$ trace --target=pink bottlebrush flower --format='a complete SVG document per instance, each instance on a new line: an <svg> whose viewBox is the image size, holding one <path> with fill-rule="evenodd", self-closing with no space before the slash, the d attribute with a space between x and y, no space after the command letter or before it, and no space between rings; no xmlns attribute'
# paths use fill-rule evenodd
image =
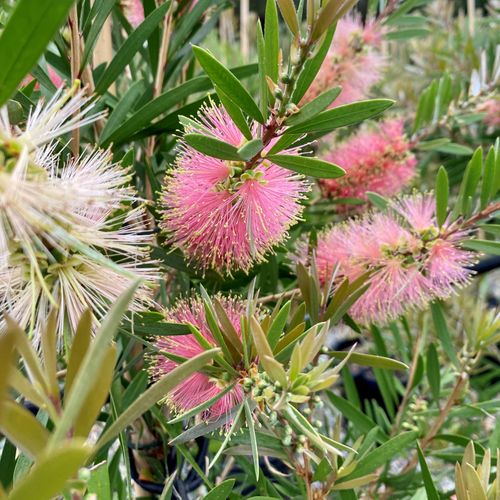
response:
<svg viewBox="0 0 500 500"><path fill-rule="evenodd" d="M416 194L392 203L386 213L374 213L333 227L320 234L315 252L315 259L319 278L322 283L328 282L336 269L336 280L347 278L351 281L371 270L370 287L360 300L351 308L350 313L357 322L364 323L385 323L413 308L423 308L430 301L436 298L447 298L456 288L467 284L472 273L468 268L474 261L474 254L461 248L459 243L468 236L462 231L449 231L450 226L446 223L439 229L435 216L435 199L429 195ZM308 261L304 243L299 247L297 260L304 262Z"/></svg>
<svg viewBox="0 0 500 500"><path fill-rule="evenodd" d="M248 271L254 263L263 261L265 254L286 238L288 228L296 222L302 211L300 200L308 187L303 177L264 160L249 170L244 171L244 162L225 161L202 154L181 140L177 166L166 176L163 198L164 207L162 228L166 230L170 244L181 249L190 261L203 270L209 268L228 273L238 269ZM202 110L196 132L211 136L237 147L241 146L247 141L223 108L212 104ZM290 155L296 151L287 151Z"/></svg>
<svg viewBox="0 0 500 500"><path fill-rule="evenodd" d="M335 198L359 198L367 201L366 192L371 191L384 196L393 196L401 192L414 176L417 162L410 150L410 144L404 135L403 120L390 120L379 125L375 131L362 130L357 133L325 155L325 159L344 168L346 175L338 179L324 179L319 181L324 196ZM347 210L353 206L347 205L340 205L340 210Z"/></svg>
<svg viewBox="0 0 500 500"><path fill-rule="evenodd" d="M143 22L145 18L144 9L143 5L142 0L122 0L122 4L125 16L132 27L136 28Z"/></svg>
<svg viewBox="0 0 500 500"><path fill-rule="evenodd" d="M383 34L380 26L374 22L368 22L364 27L359 18L351 16L343 18L338 22L332 45L315 80L304 97L303 102L309 102L323 92L335 86L342 86L342 91L331 107L338 106L366 98L370 88L380 80L386 62L378 50Z"/></svg>
<svg viewBox="0 0 500 500"><path fill-rule="evenodd" d="M174 389L170 391L166 398L167 402L176 412L183 413L211 399L224 390L233 381L221 380L204 373L194 373L184 380ZM179 300L175 306L166 312L167 321L179 323L189 323L197 327L206 340L216 347L217 345L212 336L205 315L204 303L200 297L194 297L187 300ZM189 359L204 352L204 348L200 345L193 334L179 336L166 336L158 337L155 344L159 351L166 352ZM237 380L235 387L202 413L203 420L213 420L227 414L232 408L243 400L243 389ZM235 298L218 296L218 298L228 317L240 337L240 317L246 313L246 302ZM152 360L151 372L154 379L158 379L172 371L179 363L165 357L160 352Z"/></svg>
<svg viewBox="0 0 500 500"><path fill-rule="evenodd" d="M485 113L483 120L486 125L493 128L500 128L500 98L491 98L478 107L478 111Z"/></svg>

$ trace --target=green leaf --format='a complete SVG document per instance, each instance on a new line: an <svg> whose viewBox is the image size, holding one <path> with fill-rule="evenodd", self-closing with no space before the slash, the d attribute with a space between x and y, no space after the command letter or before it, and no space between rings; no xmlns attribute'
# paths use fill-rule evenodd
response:
<svg viewBox="0 0 500 500"><path fill-rule="evenodd" d="M339 106L322 112L314 117L298 125L292 126L286 132L291 134L300 133L320 133L325 134L337 128L358 123L366 119L371 118L381 113L393 105L395 101L388 99L372 99Z"/></svg>
<svg viewBox="0 0 500 500"><path fill-rule="evenodd" d="M447 143L434 148L438 152L454 155L461 156L467 156L472 155L473 151L470 147L454 143Z"/></svg>
<svg viewBox="0 0 500 500"><path fill-rule="evenodd" d="M265 67L266 73L276 84L279 74L279 52L280 48L279 43L279 20L275 0L267 0L266 4L264 32L265 48Z"/></svg>
<svg viewBox="0 0 500 500"><path fill-rule="evenodd" d="M387 463L396 455L401 453L407 447L414 442L418 435L418 432L414 431L402 433L391 439L367 454L360 460L354 472L345 477L340 479L337 483L342 483L346 481L361 477L368 474Z"/></svg>
<svg viewBox="0 0 500 500"><path fill-rule="evenodd" d="M257 441L254 424L252 412L247 399L245 399L244 404L245 413L247 426L249 431L252 453L253 462L255 475L257 482L259 479L259 474L260 470L259 463L259 455Z"/></svg>
<svg viewBox="0 0 500 500"><path fill-rule="evenodd" d="M241 161L241 157L239 156L237 148L227 143L210 136L196 133L190 133L183 136L183 139L193 148L202 153L212 157L224 160Z"/></svg>
<svg viewBox="0 0 500 500"><path fill-rule="evenodd" d="M96 447L101 447L116 437L120 432L134 421L160 400L165 397L165 395L193 373L204 367L221 350L217 348L206 351L192 358L178 366L151 386L122 413L118 417L101 436Z"/></svg>
<svg viewBox="0 0 500 500"><path fill-rule="evenodd" d="M389 201L384 197L374 192L368 191L364 194L366 194L369 201L377 208L382 211L386 210L389 204Z"/></svg>
<svg viewBox="0 0 500 500"><path fill-rule="evenodd" d="M260 20L258 20L256 34L259 71L258 77L259 83L260 109L263 116L267 116L268 112L268 104L270 95L270 91L267 81L265 63L266 65L266 53L264 37Z"/></svg>
<svg viewBox="0 0 500 500"><path fill-rule="evenodd" d="M100 377L99 369L108 352L108 347L111 343L132 298L139 284L138 280L127 290L121 294L110 310L101 326L97 332L95 338L90 347L86 352L74 381L71 392L65 402L65 408L61 419L53 432L50 443L53 448L59 441L63 440L69 430L74 423L82 409L88 395Z"/></svg>
<svg viewBox="0 0 500 500"><path fill-rule="evenodd" d="M416 149L424 151L433 150L435 150L442 145L450 143L450 139L446 138L437 138L439 139L434 139L432 140L419 142L416 146Z"/></svg>
<svg viewBox="0 0 500 500"><path fill-rule="evenodd" d="M284 168L306 175L319 178L336 178L344 176L345 172L341 167L326 161L315 158L301 156L280 154L267 156L268 159L274 163Z"/></svg>
<svg viewBox="0 0 500 500"><path fill-rule="evenodd" d="M398 40L398 41L411 39L416 38L428 37L431 33L430 29L422 28L409 28L390 32L386 34L385 38L389 40Z"/></svg>
<svg viewBox="0 0 500 500"><path fill-rule="evenodd" d="M253 315L250 319L250 323L253 341L262 366L266 367L265 361L264 357L266 356L273 359L273 354L265 334L257 319Z"/></svg>
<svg viewBox="0 0 500 500"><path fill-rule="evenodd" d="M210 491L204 496L204 500L223 500L229 498L231 492L235 483L235 479L228 479L217 486Z"/></svg>
<svg viewBox="0 0 500 500"><path fill-rule="evenodd" d="M491 147L488 152L485 162L483 170L483 176L481 188L480 198L480 202L481 210L485 208L490 199L494 194L495 163L495 148Z"/></svg>
<svg viewBox="0 0 500 500"><path fill-rule="evenodd" d="M478 147L474 153L465 170L464 176L461 185L458 199L456 203L456 207L453 213L455 216L459 214L466 214L468 210L469 197L474 197L476 189L479 183L482 171L482 148Z"/></svg>
<svg viewBox="0 0 500 500"><path fill-rule="evenodd" d="M469 249L486 254L495 255L500 255L500 241L494 241L475 239L473 240L466 240L461 243L462 246Z"/></svg>
<svg viewBox="0 0 500 500"><path fill-rule="evenodd" d="M297 36L299 33L299 24L297 14L293 0L276 0L283 18L288 27L294 36Z"/></svg>
<svg viewBox="0 0 500 500"><path fill-rule="evenodd" d="M38 357L35 353L31 344L26 334L8 315L4 313L4 316L7 327L7 331L10 331L14 338L17 349L24 361L31 381L40 385L44 393L48 394L49 390L46 378Z"/></svg>
<svg viewBox="0 0 500 500"><path fill-rule="evenodd" d="M276 316L271 324L267 333L267 339L271 348L273 352L283 332L290 312L291 306L291 301L289 301L283 305L279 312Z"/></svg>
<svg viewBox="0 0 500 500"><path fill-rule="evenodd" d="M357 2L354 0L347 0L340 2L337 0L326 0L322 3L322 7L313 26L311 37L312 40L317 40L339 19Z"/></svg>
<svg viewBox="0 0 500 500"><path fill-rule="evenodd" d="M0 36L0 105L4 104L15 92L22 79L29 73L45 50L50 41L64 21L74 0L59 0L55 2L51 0L20 0L16 2L14 10L8 19Z"/></svg>
<svg viewBox="0 0 500 500"><path fill-rule="evenodd" d="M82 70L86 65L91 54L93 54L95 44L104 24L116 2L115 0L102 0L94 4L98 9L95 18L92 19L91 25L85 40L85 48L81 59L80 70Z"/></svg>
<svg viewBox="0 0 500 500"><path fill-rule="evenodd" d="M84 411L79 412L75 420L73 428L73 434L77 436L87 437L91 429L100 413L103 406L107 400L114 374L114 370L116 361L116 345L110 345L107 349L104 357L98 370L99 376L91 390L87 395L83 404Z"/></svg>
<svg viewBox="0 0 500 500"><path fill-rule="evenodd" d="M332 489L334 491L356 488L360 487L377 480L379 476L377 473L372 473L361 477L343 482L344 483L334 485Z"/></svg>
<svg viewBox="0 0 500 500"><path fill-rule="evenodd" d="M292 102L298 104L301 100L316 77L330 48L333 38L335 30L335 27L331 27L327 32L319 48L314 56L305 63L304 68L300 74L292 95Z"/></svg>
<svg viewBox="0 0 500 500"><path fill-rule="evenodd" d="M500 236L500 224L481 224L477 227L484 231L488 233L496 236Z"/></svg>
<svg viewBox="0 0 500 500"><path fill-rule="evenodd" d="M376 355L352 352L349 356L349 362L363 366L369 366L375 368L394 370L408 370L409 367L403 362L390 358ZM328 354L337 359L344 359L348 356L348 352L344 351L329 351Z"/></svg>
<svg viewBox="0 0 500 500"><path fill-rule="evenodd" d="M7 330L0 335L0 403L7 397L11 380L16 372L14 368L17 361L17 352L14 352L16 330L7 327ZM0 411L0 421L2 417L1 410Z"/></svg>
<svg viewBox="0 0 500 500"><path fill-rule="evenodd" d="M290 134L284 133L276 142L268 152L267 155L272 155L278 153L283 150L286 149L303 136L300 134Z"/></svg>
<svg viewBox="0 0 500 500"><path fill-rule="evenodd" d="M129 35L116 53L96 84L95 93L103 95L111 84L117 80L131 60L133 56L143 45L162 20L170 6L171 0L168 0L156 9L142 22L140 26Z"/></svg>
<svg viewBox="0 0 500 500"><path fill-rule="evenodd" d="M292 115L286 120L286 124L290 126L297 125L313 118L330 106L333 101L337 98L341 91L341 87L333 87L318 96L310 102L304 105L297 114Z"/></svg>
<svg viewBox="0 0 500 500"><path fill-rule="evenodd" d="M377 426L374 421L351 403L330 391L326 391L327 396L331 402L342 414L345 418L347 422L351 422L355 430L364 435ZM382 443L390 439L379 429L377 436L379 442Z"/></svg>
<svg viewBox="0 0 500 500"><path fill-rule="evenodd" d="M257 138L250 141L246 143L237 150L237 152L240 158L246 161L250 160L262 150L263 144L261 139Z"/></svg>
<svg viewBox="0 0 500 500"><path fill-rule="evenodd" d="M108 470L108 466L106 461L99 466L93 469L89 480L87 484L87 495L91 495L94 494L96 499L103 500L112 500L111 491L110 479Z"/></svg>
<svg viewBox="0 0 500 500"><path fill-rule="evenodd" d="M426 362L426 367L427 377L434 401L438 404L440 395L440 388L441 384L440 373L440 367L438 355L435 345L431 343L428 348Z"/></svg>
<svg viewBox="0 0 500 500"><path fill-rule="evenodd" d="M222 105L238 128L240 130L247 140L251 141L253 138L252 133L248 125L247 121L245 117L238 106L232 102L224 92L218 86L214 86Z"/></svg>
<svg viewBox="0 0 500 500"><path fill-rule="evenodd" d="M101 145L106 143L107 139L117 130L121 123L127 116L130 111L134 108L145 89L145 84L144 80L140 80L131 84L124 96L120 100L111 113L108 118L100 136L99 141Z"/></svg>
<svg viewBox="0 0 500 500"><path fill-rule="evenodd" d="M446 319L440 302L431 302L431 310L436 333L444 351L457 369L460 369L460 364L455 351L455 344L454 344L447 326Z"/></svg>
<svg viewBox="0 0 500 500"><path fill-rule="evenodd" d="M436 216L439 227L441 227L445 221L448 213L448 207L449 185L448 175L446 170L444 166L440 166L436 179Z"/></svg>
<svg viewBox="0 0 500 500"><path fill-rule="evenodd" d="M439 500L440 498L438 492L434 483L424 456L421 447L417 441L417 451L424 484L428 500Z"/></svg>
<svg viewBox="0 0 500 500"><path fill-rule="evenodd" d="M196 57L207 74L214 84L222 90L234 104L238 105L243 111L260 123L264 123L264 118L261 113L259 108L248 92L232 72L223 65L213 56L208 51L197 46L192 46Z"/></svg>
<svg viewBox="0 0 500 500"><path fill-rule="evenodd" d="M13 489L8 496L9 500L25 500L33 497L35 491L37 500L49 500L61 493L64 488L67 481L70 480L85 463L90 454L91 450L86 444L84 440L75 439L70 442L66 443L55 449L50 453L39 459L27 475L17 481Z"/></svg>
<svg viewBox="0 0 500 500"><path fill-rule="evenodd" d="M0 405L0 429L3 435L4 435L21 450L32 458L37 458L44 450L48 442L49 437L49 433L41 424L30 412L20 405L12 401L4 400Z"/></svg>

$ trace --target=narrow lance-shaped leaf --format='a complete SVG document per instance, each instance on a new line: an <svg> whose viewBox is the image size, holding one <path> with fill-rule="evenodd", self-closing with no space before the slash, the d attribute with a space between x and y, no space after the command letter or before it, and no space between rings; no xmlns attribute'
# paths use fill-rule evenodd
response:
<svg viewBox="0 0 500 500"><path fill-rule="evenodd" d="M306 62L302 71L299 76L294 90L292 96L292 102L298 104L305 94L318 73L325 58L330 48L333 38L335 30L335 27L331 27L327 32L319 48L314 56Z"/></svg>
<svg viewBox="0 0 500 500"><path fill-rule="evenodd" d="M74 435L83 437L87 437L99 414L102 407L106 402L113 379L116 360L116 346L112 345L108 347L99 369L99 380L95 382L92 389L87 396L83 405L84 411L80 412L75 420L74 427Z"/></svg>
<svg viewBox="0 0 500 500"><path fill-rule="evenodd" d="M480 197L481 209L484 209L491 198L493 194L494 185L495 169L495 151L494 147L491 147L488 152L484 165L483 174Z"/></svg>
<svg viewBox="0 0 500 500"><path fill-rule="evenodd" d="M202 153L212 157L224 160L237 161L241 160L237 148L216 138L205 135L196 133L190 133L183 136L184 141L193 148Z"/></svg>
<svg viewBox="0 0 500 500"><path fill-rule="evenodd" d="M438 403L440 394L440 367L438 355L437 351L434 344L430 344L427 353L426 366L427 372L427 376L433 398L436 403Z"/></svg>
<svg viewBox="0 0 500 500"><path fill-rule="evenodd" d="M345 175L345 171L339 166L320 159L293 155L273 155L266 157L272 162L284 168L306 175L319 178L337 178Z"/></svg>
<svg viewBox="0 0 500 500"><path fill-rule="evenodd" d="M329 110L324 111L312 118L298 125L292 126L286 132L292 134L299 133L318 133L325 134L337 128L357 123L366 119L371 118L381 113L394 104L394 101L389 99L372 99L339 106Z"/></svg>
<svg viewBox="0 0 500 500"><path fill-rule="evenodd" d="M469 200L475 195L475 191L479 183L482 169L482 148L478 147L474 153L465 170L463 179L461 184L458 198L453 213L453 217L455 218L460 214L467 214L472 207L469 206Z"/></svg>
<svg viewBox="0 0 500 500"><path fill-rule="evenodd" d="M396 436L364 456L359 462L354 472L339 480L340 483L360 477L370 473L379 467L385 464L396 455L401 453L410 445L414 442L418 435L418 432L414 431L410 432L405 432Z"/></svg>
<svg viewBox="0 0 500 500"><path fill-rule="evenodd" d="M228 97L246 113L260 123L264 123L264 118L258 106L248 92L232 72L223 65L212 55L208 51L197 46L192 46L196 57L207 74L214 84L220 88Z"/></svg>
<svg viewBox="0 0 500 500"><path fill-rule="evenodd" d="M268 99L270 93L268 87L265 63L266 63L266 51L264 37L260 20L257 23L257 30L256 34L259 71L259 85L260 105L260 109L263 116L268 115Z"/></svg>
<svg viewBox="0 0 500 500"><path fill-rule="evenodd" d="M356 0L324 0L322 9L319 14L311 35L312 40L318 40L329 27L349 10L356 2Z"/></svg>
<svg viewBox="0 0 500 500"><path fill-rule="evenodd" d="M84 465L90 454L91 449L86 444L84 440L78 439L73 440L57 448L50 453L43 456L28 473L16 482L14 487L9 494L9 500L25 500L29 498L33 498L35 491L37 500L49 500L61 494L67 482L77 473L78 469Z"/></svg>
<svg viewBox="0 0 500 500"><path fill-rule="evenodd" d="M446 170L444 166L441 166L439 169L436 180L436 214L438 225L441 227L445 221L447 216L448 210L449 183L448 179L448 175Z"/></svg>
<svg viewBox="0 0 500 500"><path fill-rule="evenodd" d="M250 141L246 143L237 150L238 154L240 158L246 161L250 160L262 150L263 144L261 139L257 138Z"/></svg>
<svg viewBox="0 0 500 500"><path fill-rule="evenodd" d="M434 484L429 468L427 464L420 445L417 441L417 448L418 458L421 470L425 488L428 500L439 500L439 495L435 485Z"/></svg>
<svg viewBox="0 0 500 500"><path fill-rule="evenodd" d="M341 87L334 87L322 93L310 102L304 105L297 114L292 115L287 119L286 123L290 126L299 124L314 117L331 105L333 101L337 98L341 91Z"/></svg>
<svg viewBox="0 0 500 500"><path fill-rule="evenodd" d="M59 0L55 2L51 0L18 0L0 35L0 105L4 104L14 93L21 81L33 67L58 29L64 21L74 0Z"/></svg>
<svg viewBox="0 0 500 500"><path fill-rule="evenodd" d="M82 408L87 396L91 390L95 381L99 378L100 375L98 370L110 344L122 320L124 314L140 282L136 281L129 289L122 293L109 312L98 331L94 340L84 357L77 375L74 381L69 397L65 402L64 412L60 421L52 434L49 447L53 448L61 441L62 441L73 424Z"/></svg>
<svg viewBox="0 0 500 500"><path fill-rule="evenodd" d="M0 432L4 435L21 450L33 458L37 458L44 451L49 439L49 433L31 413L19 404L8 400L6 400L0 403Z"/></svg>
<svg viewBox="0 0 500 500"><path fill-rule="evenodd" d="M277 10L275 0L267 0L266 5L264 30L265 52L265 64L266 74L276 83L278 79L279 69L279 23Z"/></svg>
<svg viewBox="0 0 500 500"><path fill-rule="evenodd" d="M98 447L104 445L108 442L116 437L125 427L129 425L165 396L165 395L193 373L204 367L216 354L220 353L220 349L216 348L202 353L178 366L150 387L123 412L119 416L103 434L98 441Z"/></svg>
<svg viewBox="0 0 500 500"><path fill-rule="evenodd" d="M229 498L235 482L235 479L228 479L218 485L213 489L207 493L204 497L205 500L219 500L223 498Z"/></svg>
<svg viewBox="0 0 500 500"><path fill-rule="evenodd" d="M226 94L216 85L214 87L219 98L224 108L231 118L235 124L245 137L249 141L253 139L252 133L248 125L247 121L240 108L230 100Z"/></svg>
<svg viewBox="0 0 500 500"><path fill-rule="evenodd" d="M257 482L259 479L259 474L260 470L259 463L259 457L258 446L253 418L252 411L249 404L248 399L245 399L244 403L245 415L250 437L252 453L253 462L255 475Z"/></svg>
<svg viewBox="0 0 500 500"><path fill-rule="evenodd" d="M297 36L299 33L299 26L297 14L293 0L276 0L284 20L293 35Z"/></svg>
<svg viewBox="0 0 500 500"><path fill-rule="evenodd" d="M466 240L461 243L463 247L483 253L487 255L500 255L500 242L498 241L486 240L477 239L473 240Z"/></svg>

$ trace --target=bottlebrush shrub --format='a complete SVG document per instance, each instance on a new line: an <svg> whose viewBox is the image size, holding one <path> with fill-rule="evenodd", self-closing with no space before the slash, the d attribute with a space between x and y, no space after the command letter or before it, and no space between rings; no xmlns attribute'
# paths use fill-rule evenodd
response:
<svg viewBox="0 0 500 500"><path fill-rule="evenodd" d="M266 0L262 19L254 22L243 1L239 17L226 0L164 1L15 0L0 7L0 323L0 498L130 498L151 494L163 498L449 498L487 498L497 495L495 452L500 446L496 430L499 323L490 269L496 266L500 177L500 146L491 123L485 125L482 104L498 97L493 25L477 11L453 18L447 4L388 1L375 18L371 5L366 16L350 12L354 2L318 1ZM425 37L439 42L427 63L414 48ZM233 35L232 26L240 26L241 44ZM391 105L397 120L382 116ZM360 201L364 214L347 208ZM402 194L410 180L415 191Z"/></svg>

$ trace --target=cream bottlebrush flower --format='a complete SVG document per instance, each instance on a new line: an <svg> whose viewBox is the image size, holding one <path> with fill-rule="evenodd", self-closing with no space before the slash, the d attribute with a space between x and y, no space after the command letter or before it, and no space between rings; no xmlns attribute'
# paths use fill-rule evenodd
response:
<svg viewBox="0 0 500 500"><path fill-rule="evenodd" d="M447 298L456 288L467 284L472 273L469 268L475 259L474 254L461 248L459 243L468 236L463 232L450 232L448 223L439 228L435 216L435 199L429 195L416 194L392 203L387 213L374 213L333 227L319 234L315 256L316 265L321 282L328 282L337 268L336 279L347 278L351 281L371 270L370 286L362 299L356 302L350 312L355 320L361 323L384 323L397 317L412 308L423 308L434 298ZM307 261L306 249L303 243L298 249L299 261Z"/></svg>
<svg viewBox="0 0 500 500"><path fill-rule="evenodd" d="M210 268L229 273L239 269L248 271L254 263L263 261L266 253L286 238L288 228L296 222L302 211L300 200L309 187L303 177L264 160L249 170L244 171L244 162L225 161L202 154L182 141L176 167L166 175L163 197L164 212L161 226L167 233L169 243L181 249L190 261L203 270ZM224 109L212 104L202 109L195 131L218 139L240 148L247 141ZM297 151L287 151L291 155Z"/></svg>
<svg viewBox="0 0 500 500"><path fill-rule="evenodd" d="M149 283L158 278L154 263L136 258L118 260L115 267L77 252L67 252L63 255L55 251L52 258L39 257L37 264L43 278L38 279L34 271L34 266L21 254L10 257L10 266L0 269L0 307L31 333L33 345L39 346L46 319L50 311L55 307L57 316L58 347L63 348L63 340L74 333L81 315L86 309L90 309L96 325L105 316L111 306L125 290L129 288L136 279L141 278L145 280L136 293L130 306L131 311L142 311L153 304Z"/></svg>
<svg viewBox="0 0 500 500"><path fill-rule="evenodd" d="M133 207L142 202L129 184L130 178L128 170L112 162L110 151L97 150L70 161L59 170L51 147L29 156L26 145L18 157L9 158L0 170L0 305L25 327L34 333L34 341L39 343L39 328L45 320L49 307L55 306L58 310L58 325L61 340L63 331L74 329L83 310L90 308L98 321L113 301L138 278L153 280L157 277L156 267L149 259L150 236L143 226L144 207ZM132 309L137 309L150 302L147 283L137 293Z"/></svg>
<svg viewBox="0 0 500 500"><path fill-rule="evenodd" d="M46 104L42 99L30 113L26 125L23 130L11 125L8 116L7 107L0 108L0 150L4 150L8 156L18 156L25 146L30 153L38 148L75 129L83 127L104 116L105 112L88 115L95 104L90 102L92 97L86 96L84 89L77 90L79 82L77 82L70 90L58 89L52 98Z"/></svg>
<svg viewBox="0 0 500 500"><path fill-rule="evenodd" d="M410 144L404 134L403 121L398 119L382 122L374 131L363 129L338 146L334 145L330 151L324 155L326 160L342 167L347 172L344 177L337 179L324 179L319 181L324 196L335 198L359 198L367 201L366 192L371 191L381 195L390 197L400 193L414 177L417 160L410 150ZM339 208L350 208L346 205Z"/></svg>
<svg viewBox="0 0 500 500"><path fill-rule="evenodd" d="M303 99L304 103L309 102L323 92L337 86L342 86L342 91L331 107L349 103L366 98L371 87L379 81L386 64L385 60L378 50L383 34L380 25L374 22L367 22L364 27L359 17L350 16L340 19L337 25L332 45L324 61L318 74Z"/></svg>
<svg viewBox="0 0 500 500"><path fill-rule="evenodd" d="M18 158L9 158L0 169L0 263L5 261L10 253L20 251L36 265L36 255L41 252L48 256L55 250L64 253L68 247L96 246L102 249L135 254L142 253L140 242L143 236L142 220L141 209L130 210L130 205L142 202L129 184L129 172L118 164L112 163L111 152L98 150L69 162L58 171L55 158L44 150L38 150L34 161L25 146ZM114 215L114 211L127 208L126 225L119 231L110 229L120 226L126 215Z"/></svg>
<svg viewBox="0 0 500 500"><path fill-rule="evenodd" d="M227 414L232 408L243 400L243 390L239 380L231 380L232 375L219 379L200 372L190 375L166 395L166 402L177 412L182 413L208 401L219 394L231 384L235 383L234 387L211 406L202 413L203 420L212 420ZM150 370L153 378L158 379L174 370L180 364L161 354L163 352L189 359L205 351L193 334L178 336L161 336L156 339L155 345L159 352L153 357ZM166 311L166 317L167 321L178 323L188 323L196 326L205 339L215 347L217 346L212 336L206 320L204 304L201 298L195 297L186 300L179 300L174 307ZM241 338L240 317L246 314L246 301L239 299L219 296L218 299L237 333Z"/></svg>

